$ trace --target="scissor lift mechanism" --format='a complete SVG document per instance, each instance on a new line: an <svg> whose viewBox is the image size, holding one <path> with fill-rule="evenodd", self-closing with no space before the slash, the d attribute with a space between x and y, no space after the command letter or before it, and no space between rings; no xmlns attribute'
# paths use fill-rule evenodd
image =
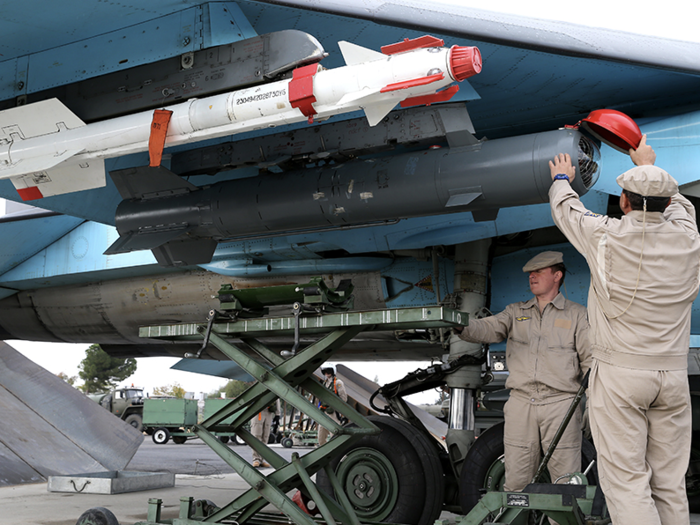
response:
<svg viewBox="0 0 700 525"><path fill-rule="evenodd" d="M181 498L179 519L172 520L173 525L192 525L200 523L249 523L263 519L268 523L278 521L282 518L260 513L270 503L297 525L315 525L316 521L292 501L287 492L297 489L316 503L325 523L335 525L339 521L345 524L359 525L360 521L329 463L339 450L358 441L365 435L378 433L380 429L312 377L314 371L346 343L363 331L374 330L387 331L426 328L447 328L467 322L465 313L437 306L317 315L246 319L204 324L184 324L140 328L139 337L184 341L205 339L257 380L254 385L192 430L199 437L247 482L251 488L224 506L210 510L207 503L188 497ZM243 425L278 398L284 400L331 431L335 438L301 457L294 453L290 463L244 429ZM218 440L212 432L233 430L276 470L266 477L239 455ZM295 329L298 335L319 335L318 340L286 359L266 347L258 338L274 336L295 336ZM354 426L342 427L298 392L299 387L315 396L321 403L346 416ZM319 492L310 477L321 469L325 470L340 503ZM171 522L160 520L162 499L150 499L147 520L137 525L153 525ZM255 359L224 338L240 338L256 355ZM222 427L219 423L235 415L230 426Z"/></svg>

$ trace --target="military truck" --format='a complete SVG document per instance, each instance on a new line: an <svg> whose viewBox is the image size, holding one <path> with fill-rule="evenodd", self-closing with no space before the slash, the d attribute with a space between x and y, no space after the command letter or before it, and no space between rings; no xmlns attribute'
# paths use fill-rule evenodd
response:
<svg viewBox="0 0 700 525"><path fill-rule="evenodd" d="M143 407L144 401L143 388L133 387L119 388L107 393L93 394L87 396L97 402L103 407L141 432L143 429Z"/></svg>

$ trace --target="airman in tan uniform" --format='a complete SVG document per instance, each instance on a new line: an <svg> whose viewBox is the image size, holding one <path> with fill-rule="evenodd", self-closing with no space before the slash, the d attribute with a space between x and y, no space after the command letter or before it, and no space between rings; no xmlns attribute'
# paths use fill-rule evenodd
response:
<svg viewBox="0 0 700 525"><path fill-rule="evenodd" d="M279 399L251 419L251 434L256 438L260 440L263 444L267 445L271 431L272 424L275 417L279 417L281 411ZM253 467L258 468L266 468L270 466L257 451L253 450Z"/></svg>
<svg viewBox="0 0 700 525"><path fill-rule="evenodd" d="M592 434L597 449L600 480L614 525L681 525L690 523L685 488L685 475L689 461L691 434L691 414L687 372L691 307L698 292L698 274L700 270L700 243L693 205L679 193L676 181L662 169L653 166L656 156L644 137L637 150L629 150L632 159L637 166L618 177L617 182L623 189L619 204L625 215L619 219L598 215L587 210L566 179L573 180L575 172L568 155L560 155L550 164L553 179L558 175L549 192L554 221L580 253L585 256L591 271L591 283L588 302L593 358L589 392L589 402Z"/></svg>
<svg viewBox="0 0 700 525"><path fill-rule="evenodd" d="M469 342L494 343L507 339L506 358L509 371L506 387L511 389L510 397L505 407L505 427L504 436L506 477L505 482L506 490L521 491L532 479L537 469L543 450L547 450L573 399L590 364L588 333L589 326L585 307L567 299L558 291L564 277L563 255L559 252L544 252L531 259L522 269L529 274L530 287L535 297L527 301L510 304L501 312L488 318L471 320L459 336ZM548 465L552 481L567 474L581 470L581 414L579 410L569 424Z"/></svg>
<svg viewBox="0 0 700 525"><path fill-rule="evenodd" d="M333 367L326 367L321 369L325 378L323 384L324 387L334 392L342 401L347 401L347 393L343 381L337 378ZM324 445L327 441L329 436L329 430L319 425L318 430L318 446ZM340 421L337 411L336 413L332 408L321 407L331 419L339 423Z"/></svg>

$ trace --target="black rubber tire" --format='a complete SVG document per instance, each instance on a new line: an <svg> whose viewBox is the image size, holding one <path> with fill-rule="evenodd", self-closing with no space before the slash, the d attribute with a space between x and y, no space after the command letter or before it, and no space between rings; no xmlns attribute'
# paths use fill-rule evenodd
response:
<svg viewBox="0 0 700 525"><path fill-rule="evenodd" d="M269 437L268 438L268 444L276 444L277 442L277 435L274 433L270 433Z"/></svg>
<svg viewBox="0 0 700 525"><path fill-rule="evenodd" d="M700 513L700 474L697 474L698 470L697 466L700 459L700 431L694 430L692 434L690 464L690 466L686 475L686 490L689 506L690 513ZM697 397L691 393L691 398L693 402L693 409L696 409L696 401Z"/></svg>
<svg viewBox="0 0 700 525"><path fill-rule="evenodd" d="M445 480L439 457L437 448L428 437L404 421L382 416L370 416L369 419L381 429L381 434L364 437L333 460L330 465L337 474L345 462L354 455L361 456L364 450L371 449L372 454L385 459L394 469L398 483L396 500L391 509L377 510L378 514L372 515L372 509L365 509L360 520L373 521L378 517L385 522L412 525L432 525L439 516L443 506L445 494ZM318 487L333 497L334 492L325 471L321 470L317 474L316 480ZM352 479L340 480L341 485L346 486ZM389 514L382 516L388 510Z"/></svg>
<svg viewBox="0 0 700 525"><path fill-rule="evenodd" d="M137 431L142 432L143 428L142 420L142 416L138 414L131 414L125 418L124 422L134 427Z"/></svg>
<svg viewBox="0 0 700 525"><path fill-rule="evenodd" d="M479 436L468 452L463 465L460 477L459 502L465 515L475 506L486 491L501 490L503 479L493 479L489 474L496 462L503 461L504 451L503 437L504 433L504 423L502 422L489 428ZM583 439L582 444L582 471L589 465L591 461L596 459L596 450L590 441ZM587 476L589 484L598 484L597 468L595 464Z"/></svg>
<svg viewBox="0 0 700 525"><path fill-rule="evenodd" d="M187 441L187 437L185 436L172 436L172 439L175 444L183 444Z"/></svg>
<svg viewBox="0 0 700 525"><path fill-rule="evenodd" d="M285 448L292 448L293 446L293 441L291 437L286 437L281 440L281 445Z"/></svg>
<svg viewBox="0 0 700 525"><path fill-rule="evenodd" d="M223 436L218 436L218 438L220 442L225 444L229 442L229 436L221 435Z"/></svg>
<svg viewBox="0 0 700 525"><path fill-rule="evenodd" d="M76 525L119 525L118 521L112 512L105 508L101 507L95 507L97 508L92 508L84 512L77 520Z"/></svg>
<svg viewBox="0 0 700 525"><path fill-rule="evenodd" d="M163 427L155 429L152 435L152 439L155 444L163 445L167 444L170 439L170 433L168 429Z"/></svg>

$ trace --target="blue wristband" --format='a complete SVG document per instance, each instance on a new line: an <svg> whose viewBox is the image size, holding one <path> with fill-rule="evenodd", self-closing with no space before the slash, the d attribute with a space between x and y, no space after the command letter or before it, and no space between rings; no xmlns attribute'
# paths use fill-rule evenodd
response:
<svg viewBox="0 0 700 525"><path fill-rule="evenodd" d="M557 174L554 178L553 180L565 180L569 182L570 184L570 180L568 175L564 174Z"/></svg>

